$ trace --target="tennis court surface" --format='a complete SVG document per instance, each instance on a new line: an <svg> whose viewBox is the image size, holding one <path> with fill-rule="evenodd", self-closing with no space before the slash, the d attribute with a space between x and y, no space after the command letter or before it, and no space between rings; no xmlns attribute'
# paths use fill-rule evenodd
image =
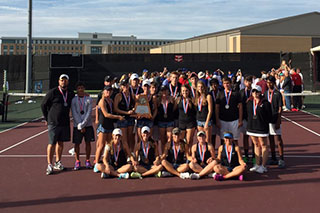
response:
<svg viewBox="0 0 320 213"><path fill-rule="evenodd" d="M147 178L140 180L101 179L99 175L90 170L82 169L78 171L73 171L74 157L67 152L73 146L70 142L65 144L62 162L67 167L65 171L49 176L45 176L46 162L46 148L48 140L47 129L41 119L26 123L16 128L0 132L0 212L153 212L268 212L320 212L320 206L318 205L320 185L320 117L302 112L284 113L283 122L283 134L287 168L282 170L274 166L269 166L269 172L262 175L248 172L245 175L245 181L231 180L218 182L208 178L197 180L183 180L177 177L167 178ZM82 153L85 148L81 146ZM95 145L93 143L93 154Z"/></svg>

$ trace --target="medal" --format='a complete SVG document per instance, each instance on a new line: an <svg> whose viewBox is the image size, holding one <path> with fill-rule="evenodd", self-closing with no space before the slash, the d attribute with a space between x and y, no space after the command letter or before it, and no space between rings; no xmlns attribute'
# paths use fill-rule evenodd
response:
<svg viewBox="0 0 320 213"><path fill-rule="evenodd" d="M267 94L268 100L271 104L273 96L274 92L273 90L270 94L269 89L268 92L268 96Z"/></svg>
<svg viewBox="0 0 320 213"><path fill-rule="evenodd" d="M149 143L147 143L146 149L145 147L142 141L141 140L141 144L143 151L145 159L144 161L147 165L149 161L148 159L149 145Z"/></svg>
<svg viewBox="0 0 320 213"><path fill-rule="evenodd" d="M164 104L162 101L162 104L164 112L164 118L167 118L167 112L168 104L168 100L166 100Z"/></svg>
<svg viewBox="0 0 320 213"><path fill-rule="evenodd" d="M167 118L167 114L164 114L164 118Z"/></svg>
<svg viewBox="0 0 320 213"><path fill-rule="evenodd" d="M204 164L206 163L202 162L199 164L203 167L206 165Z"/></svg>
<svg viewBox="0 0 320 213"><path fill-rule="evenodd" d="M172 148L174 152L174 157L176 162L177 160L180 149L180 144L177 150L176 147L173 141L172 143Z"/></svg>
<svg viewBox="0 0 320 213"><path fill-rule="evenodd" d="M135 94L136 95L138 95L139 89L141 87L137 87ZM133 95L134 93L132 86L130 86L130 88Z"/></svg>
<svg viewBox="0 0 320 213"><path fill-rule="evenodd" d="M185 114L187 114L189 102L188 98L186 101L183 97L182 99L183 109Z"/></svg>
<svg viewBox="0 0 320 213"><path fill-rule="evenodd" d="M83 116L84 112L83 110L79 112L81 113L79 114L82 114Z"/></svg>
<svg viewBox="0 0 320 213"><path fill-rule="evenodd" d="M176 98L178 86L175 87L175 90L173 94L172 86L170 83L169 87L171 96L174 96L172 97Z"/></svg>
<svg viewBox="0 0 320 213"><path fill-rule="evenodd" d="M228 162L231 163L232 154L233 148L233 146L231 146L230 155L227 153L229 153L225 144L225 150L227 157Z"/></svg>
<svg viewBox="0 0 320 213"><path fill-rule="evenodd" d="M198 145L198 146L200 158L202 162L201 161L201 165L204 165L205 151L206 153L206 146L201 146L199 142Z"/></svg>
<svg viewBox="0 0 320 213"><path fill-rule="evenodd" d="M81 100L81 97L78 96L78 101L80 110L80 114L82 114L83 116L84 112L83 108L85 101L86 97L84 95L83 99L83 103Z"/></svg>
<svg viewBox="0 0 320 213"><path fill-rule="evenodd" d="M64 106L67 107L68 106L67 101L68 92L66 90L66 94L65 96L61 88L60 89L60 85L58 88L60 92L62 95L64 102Z"/></svg>
<svg viewBox="0 0 320 213"><path fill-rule="evenodd" d="M198 100L198 109L201 113L202 109L202 104L203 100L202 95Z"/></svg>
<svg viewBox="0 0 320 213"><path fill-rule="evenodd" d="M193 98L195 97L195 92L193 87L191 85L191 90Z"/></svg>
<svg viewBox="0 0 320 213"><path fill-rule="evenodd" d="M120 145L119 143L117 147L117 151L116 152L115 147L113 143L113 148L114 154L113 152L114 155L115 163L114 163L117 167L117 163L120 151Z"/></svg>
<svg viewBox="0 0 320 213"><path fill-rule="evenodd" d="M226 90L224 90L226 101L225 109L229 109L230 108L229 103L232 91L230 90L229 94L228 92L227 94Z"/></svg>
<svg viewBox="0 0 320 213"><path fill-rule="evenodd" d="M126 104L127 110L129 110L130 100L130 93L128 97L128 99L124 93L123 94Z"/></svg>

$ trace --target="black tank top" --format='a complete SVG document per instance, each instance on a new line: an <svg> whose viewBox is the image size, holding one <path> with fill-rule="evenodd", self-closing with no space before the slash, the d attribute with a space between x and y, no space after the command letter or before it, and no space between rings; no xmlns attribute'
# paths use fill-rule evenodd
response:
<svg viewBox="0 0 320 213"><path fill-rule="evenodd" d="M196 114L195 107L191 100L189 100L188 108L187 109L187 113L185 113L183 105L183 99L182 97L178 105L179 115L179 122L187 123L196 121L195 120L195 116Z"/></svg>
<svg viewBox="0 0 320 213"><path fill-rule="evenodd" d="M211 156L210 151L208 149L208 144L206 143L205 147L206 147L204 155L204 157L203 161L200 154L199 145L200 147L199 143L200 145L199 141L197 144L196 155L197 163L200 164L203 162L204 164L208 164L206 162ZM202 147L200 148L202 149ZM201 151L202 154L202 150Z"/></svg>
<svg viewBox="0 0 320 213"><path fill-rule="evenodd" d="M164 117L165 115L164 109L162 104L161 102L158 108L158 111L157 115L158 121L163 122L170 122L174 121L174 110L173 112L174 104L170 102L168 103L167 112L167 118Z"/></svg>
<svg viewBox="0 0 320 213"><path fill-rule="evenodd" d="M109 130L114 129L114 124L113 126L114 120L109 118L104 117L104 115L101 109L99 107L98 112L98 118L99 124L101 124L104 129L108 129ZM112 99L110 102L110 106L107 101L108 100L104 100L105 102L106 109L108 113L112 114Z"/></svg>
<svg viewBox="0 0 320 213"><path fill-rule="evenodd" d="M117 147L112 147L114 146L110 147L110 149L113 149L112 154L111 156L110 154L109 164L113 166L113 167L117 167L119 168L128 163L127 162L125 151L124 151L122 146L120 146L120 150L118 156L118 158L117 155ZM116 158L117 156L117 160L116 159ZM111 155L111 152L110 153Z"/></svg>
<svg viewBox="0 0 320 213"><path fill-rule="evenodd" d="M207 118L208 112L208 102L206 102L206 105L203 105L202 103L202 107L200 112L199 109L199 103L197 103L197 109L196 118L198 121L202 121L205 122Z"/></svg>
<svg viewBox="0 0 320 213"><path fill-rule="evenodd" d="M130 99L127 97L126 97L129 102L129 107L127 107L127 104L125 98L124 93L121 92L120 95L121 93L122 98L120 102L118 104L118 108L123 111L128 111L133 109L134 107L134 100L133 102L132 97L130 93L129 94ZM126 118L130 117L128 116L130 115L125 115Z"/></svg>
<svg viewBox="0 0 320 213"><path fill-rule="evenodd" d="M177 160L175 157L175 152L173 147L174 142L172 140L170 148L168 151L168 154L166 160L169 162L173 164L173 163L178 164L182 164L186 163L186 159L184 147L181 147L185 145L181 142L179 143L180 145L179 149L176 151L178 151L177 154Z"/></svg>
<svg viewBox="0 0 320 213"><path fill-rule="evenodd" d="M143 147L143 143L141 140L140 144L140 148L138 153L139 159L139 164L142 165L153 165L153 163L155 160L155 152L154 145L153 143L149 141L146 150L144 151ZM146 158L144 152L146 152L147 157ZM148 148L149 146L149 150Z"/></svg>
<svg viewBox="0 0 320 213"><path fill-rule="evenodd" d="M221 165L226 166L224 167L229 167L233 168L240 165L239 162L238 156L236 151L235 150L235 145L233 144L232 143L231 160L229 164L228 157L226 151L226 145L223 145L223 147L221 155Z"/></svg>
<svg viewBox="0 0 320 213"><path fill-rule="evenodd" d="M140 86L136 88L135 89L130 86L129 89L131 94L135 96L136 95L143 93L143 90Z"/></svg>

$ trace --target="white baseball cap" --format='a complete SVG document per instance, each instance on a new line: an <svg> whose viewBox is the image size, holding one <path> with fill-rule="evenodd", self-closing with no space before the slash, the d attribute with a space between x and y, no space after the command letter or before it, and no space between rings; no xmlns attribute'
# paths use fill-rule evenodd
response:
<svg viewBox="0 0 320 213"><path fill-rule="evenodd" d="M150 81L148 80L144 80L142 84L142 86L148 85L149 87L150 85Z"/></svg>
<svg viewBox="0 0 320 213"><path fill-rule="evenodd" d="M151 130L150 129L148 126L144 126L143 128L142 126L141 133L144 133L146 130L149 134Z"/></svg>
<svg viewBox="0 0 320 213"><path fill-rule="evenodd" d="M112 134L115 135L121 135L122 137L122 132L120 128L117 128L113 130Z"/></svg>
<svg viewBox="0 0 320 213"><path fill-rule="evenodd" d="M201 78L205 77L205 73L201 71L198 73L198 77Z"/></svg>
<svg viewBox="0 0 320 213"><path fill-rule="evenodd" d="M139 75L136 73L132 73L130 77L130 80L139 79Z"/></svg>
<svg viewBox="0 0 320 213"><path fill-rule="evenodd" d="M69 80L69 76L67 74L63 74L61 75L60 75L59 79L67 78L65 79Z"/></svg>
<svg viewBox="0 0 320 213"><path fill-rule="evenodd" d="M262 90L262 88L258 85L254 85L252 88L252 92L255 90L259 92L263 91Z"/></svg>

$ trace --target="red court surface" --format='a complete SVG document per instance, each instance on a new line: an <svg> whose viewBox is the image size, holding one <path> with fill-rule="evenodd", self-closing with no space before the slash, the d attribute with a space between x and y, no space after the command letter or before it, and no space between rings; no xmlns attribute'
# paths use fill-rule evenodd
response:
<svg viewBox="0 0 320 213"><path fill-rule="evenodd" d="M45 176L46 163L47 129L42 122L32 122L20 127L0 134L0 212L153 212L274 212L320 212L319 198L320 184L320 118L301 112L284 113L283 126L282 124L287 168L279 169L275 166L270 166L268 173L261 175L249 172L245 173L245 181L232 180L220 182L207 178L199 180L183 180L177 177L169 178L146 178L142 180L136 180L100 179L100 174L96 174L89 170L83 169L79 171L73 171L74 158L68 154L68 150L72 147L72 143L66 143L62 160L63 164L68 168L64 171L50 176Z"/></svg>

